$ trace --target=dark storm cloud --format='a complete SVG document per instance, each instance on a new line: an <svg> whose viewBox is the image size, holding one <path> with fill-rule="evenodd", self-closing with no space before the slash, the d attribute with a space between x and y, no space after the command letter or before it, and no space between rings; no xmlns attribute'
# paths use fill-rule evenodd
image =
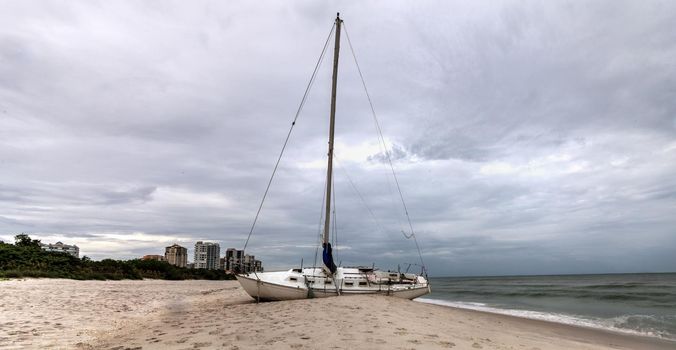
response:
<svg viewBox="0 0 676 350"><path fill-rule="evenodd" d="M197 239L219 241L223 247L242 247L280 148L336 12L340 9L371 94L423 252L433 274L494 274L647 271L673 271L674 222L676 177L676 36L676 9L671 2L505 2L497 4L420 2L413 5L398 2L325 4L312 2L279 3L211 2L53 2L5 1L0 6L0 237L9 242L14 234L24 231L48 242L62 240L77 243L87 256L129 258L157 252L175 242L191 247ZM345 264L378 264L388 269L418 262L415 245L400 232L410 232L383 150L379 147L369 107L347 44L344 40L340 66L336 173L337 259ZM313 261L322 212L330 75L329 54L298 121L248 248L270 268Z"/></svg>

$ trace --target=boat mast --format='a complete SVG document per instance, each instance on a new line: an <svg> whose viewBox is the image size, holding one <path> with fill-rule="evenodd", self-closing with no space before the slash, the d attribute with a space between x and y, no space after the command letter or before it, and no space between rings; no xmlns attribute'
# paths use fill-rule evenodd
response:
<svg viewBox="0 0 676 350"><path fill-rule="evenodd" d="M329 141L326 194L326 208L323 241L325 248L329 243L330 219L332 186L332 162L333 158L334 136L335 117L336 107L336 100L337 78L339 57L340 39L341 27L342 21L339 17L339 13L338 12L335 22L336 29L335 34L334 60L333 64L332 87L331 101L330 118Z"/></svg>

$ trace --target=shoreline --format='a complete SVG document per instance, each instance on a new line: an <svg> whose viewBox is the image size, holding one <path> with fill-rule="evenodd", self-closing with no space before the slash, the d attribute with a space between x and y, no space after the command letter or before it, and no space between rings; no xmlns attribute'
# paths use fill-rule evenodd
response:
<svg viewBox="0 0 676 350"><path fill-rule="evenodd" d="M573 340L576 339L569 336L572 334L581 335L600 340L611 345L614 342L619 342L625 344L631 344L633 348L640 348L648 344L654 344L654 349L672 349L676 348L676 340L650 335L626 332L598 327L564 323L548 320L533 318L483 310L479 310L435 303L431 303L423 301L412 300L416 302L454 310L460 313L474 313L481 314L498 319L504 319L508 322L513 322L535 327L544 326L553 330L556 335Z"/></svg>
<svg viewBox="0 0 676 350"><path fill-rule="evenodd" d="M580 318L570 315L549 313L545 312L537 312L528 310L508 309L502 309L495 307L473 307L469 305L464 307L454 302L446 300L422 297L412 301L433 305L461 310L471 311L516 318L550 323L558 325L563 325L607 332L615 334L641 337L651 339L657 339L676 343L676 339L669 338L633 330L614 327L606 327L591 320ZM533 312L537 314L548 315L561 315L575 321L570 322L566 322L562 320L555 320L525 315L517 315L508 312L510 311L522 311L525 313ZM581 321L585 323L573 323L576 321Z"/></svg>
<svg viewBox="0 0 676 350"><path fill-rule="evenodd" d="M242 289L236 281L172 281L154 280L132 281L81 281L54 279L0 281L0 313L4 316L0 323L0 348L117 349L131 348L152 349L304 349L327 348L352 349L551 349L555 350L572 349L675 349L676 342L649 337L513 316L374 295L310 299L256 304Z"/></svg>

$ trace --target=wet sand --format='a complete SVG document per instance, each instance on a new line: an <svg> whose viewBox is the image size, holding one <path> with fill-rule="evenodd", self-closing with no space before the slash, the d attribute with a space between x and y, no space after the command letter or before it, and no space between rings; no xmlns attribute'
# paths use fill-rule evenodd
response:
<svg viewBox="0 0 676 350"><path fill-rule="evenodd" d="M652 338L633 336L547 322L421 303L381 296L356 296L255 304L234 281L78 281L54 279L0 280L0 349L47 348L72 349L387 349L676 349L676 343Z"/></svg>

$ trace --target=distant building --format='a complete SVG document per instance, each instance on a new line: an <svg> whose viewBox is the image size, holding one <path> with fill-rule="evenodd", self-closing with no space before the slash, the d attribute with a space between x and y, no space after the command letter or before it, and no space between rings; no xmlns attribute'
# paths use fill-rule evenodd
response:
<svg viewBox="0 0 676 350"><path fill-rule="evenodd" d="M165 248L165 258L168 263L180 267L187 267L187 248L181 246L177 244L173 244L173 245Z"/></svg>
<svg viewBox="0 0 676 350"><path fill-rule="evenodd" d="M264 271L262 265L262 261L260 260L254 260L253 271L258 272L262 272Z"/></svg>
<svg viewBox="0 0 676 350"><path fill-rule="evenodd" d="M142 260L149 260L162 261L166 261L165 257L161 255L144 255L142 258Z"/></svg>
<svg viewBox="0 0 676 350"><path fill-rule="evenodd" d="M75 245L68 245L58 242L54 244L47 244L41 243L40 245L42 249L46 251L53 252L67 253L79 259L79 248Z"/></svg>
<svg viewBox="0 0 676 350"><path fill-rule="evenodd" d="M219 264L218 269L223 270L225 270L225 258L220 258L219 260Z"/></svg>
<svg viewBox="0 0 676 350"><path fill-rule="evenodd" d="M261 261L255 259L255 256L251 255L244 255L242 267L244 273L257 272L262 272L263 270Z"/></svg>
<svg viewBox="0 0 676 350"><path fill-rule="evenodd" d="M263 271L262 263L260 260L256 260L254 255L245 255L243 250L239 250L234 248L227 248L224 259L224 269L229 272L234 273L240 273L259 272Z"/></svg>
<svg viewBox="0 0 676 350"><path fill-rule="evenodd" d="M218 243L206 242L198 241L195 245L194 260L195 268L202 269L217 269L219 265L220 247Z"/></svg>
<svg viewBox="0 0 676 350"><path fill-rule="evenodd" d="M234 248L228 248L226 251L224 261L225 259L225 266L224 268L226 271L234 273L242 271L241 265L244 254L244 250L238 250Z"/></svg>
<svg viewBox="0 0 676 350"><path fill-rule="evenodd" d="M187 263L186 268L190 269L194 269L195 268L195 264L193 263Z"/></svg>

